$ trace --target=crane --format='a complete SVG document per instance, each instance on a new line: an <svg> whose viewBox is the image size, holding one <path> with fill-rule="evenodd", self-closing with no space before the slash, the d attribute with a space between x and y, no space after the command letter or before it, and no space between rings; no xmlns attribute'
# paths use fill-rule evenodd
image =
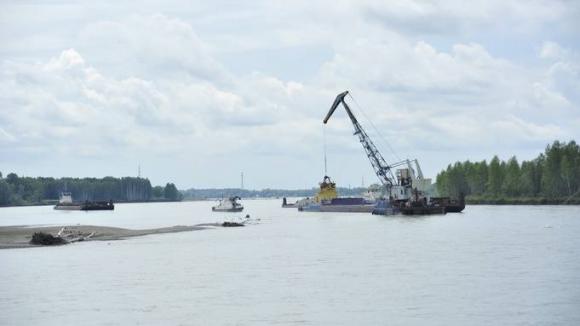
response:
<svg viewBox="0 0 580 326"><path fill-rule="evenodd" d="M376 174L380 181L387 189L389 193L393 185L396 185L396 179L392 171L392 167L388 164L370 138L362 127L346 102L345 98L349 93L347 90L337 95L337 96L329 111L323 121L324 124L326 124L339 105L342 104L354 127L354 135L358 136L359 140L364 148L367 155Z"/></svg>

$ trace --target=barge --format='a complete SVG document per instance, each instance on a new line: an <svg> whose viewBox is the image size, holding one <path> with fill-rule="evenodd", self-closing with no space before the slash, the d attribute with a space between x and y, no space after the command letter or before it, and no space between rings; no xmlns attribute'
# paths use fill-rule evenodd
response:
<svg viewBox="0 0 580 326"><path fill-rule="evenodd" d="M432 197L430 201L432 204L445 207L446 212L449 213L458 213L462 212L465 208L465 201L464 196L465 195L461 194L458 199L452 199L449 197Z"/></svg>
<svg viewBox="0 0 580 326"><path fill-rule="evenodd" d="M312 198L308 198L298 201L296 205L299 211L318 212L338 212L361 213L368 213L372 212L375 206L376 202L362 197L338 197L336 189L336 185L328 176L324 176L323 181L319 184L320 188L316 196Z"/></svg>
<svg viewBox="0 0 580 326"><path fill-rule="evenodd" d="M112 201L94 201L74 202L72 199L72 194L69 192L64 192L60 194L59 202L54 207L55 210L81 210L85 211L102 210L114 210L114 205Z"/></svg>

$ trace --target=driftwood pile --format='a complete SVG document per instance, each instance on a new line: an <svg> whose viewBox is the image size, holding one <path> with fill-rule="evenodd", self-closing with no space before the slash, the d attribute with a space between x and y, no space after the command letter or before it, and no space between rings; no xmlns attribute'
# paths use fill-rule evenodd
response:
<svg viewBox="0 0 580 326"><path fill-rule="evenodd" d="M30 244L37 245L62 245L67 243L67 241L60 237L56 237L50 234L41 232L35 232L33 235L31 241L30 239Z"/></svg>

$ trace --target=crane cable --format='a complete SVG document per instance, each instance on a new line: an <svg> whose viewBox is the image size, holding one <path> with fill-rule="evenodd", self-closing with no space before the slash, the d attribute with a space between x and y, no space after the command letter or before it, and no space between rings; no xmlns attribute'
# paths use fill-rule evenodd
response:
<svg viewBox="0 0 580 326"><path fill-rule="evenodd" d="M326 129L324 124L323 127L323 143L324 161L324 176L327 176L327 148L326 133Z"/></svg>
<svg viewBox="0 0 580 326"><path fill-rule="evenodd" d="M386 144L388 148L393 155L397 160L398 161L402 161L401 159L394 150L390 144L386 139L380 132L369 117L366 114L360 105L356 100L351 94L349 91L348 95L352 100L354 102L358 109L369 123L378 135L380 140L385 144Z"/></svg>

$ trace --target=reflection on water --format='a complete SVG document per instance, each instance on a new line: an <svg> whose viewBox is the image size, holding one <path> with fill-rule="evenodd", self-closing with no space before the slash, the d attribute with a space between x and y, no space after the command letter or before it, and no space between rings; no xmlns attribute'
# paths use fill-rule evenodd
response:
<svg viewBox="0 0 580 326"><path fill-rule="evenodd" d="M261 224L240 228L223 228L183 233L148 236L121 241L80 243L64 247L0 250L0 325L47 324L176 324L247 325L283 323L350 325L403 324L407 325L580 324L580 207L469 206L463 214L417 218L338 213L300 213L293 209L282 209L278 200L244 200L244 213L261 219ZM211 212L212 201L150 204L117 204L114 212L56 212L50 207L1 208L0 225L47 224L89 224L136 228L145 228L222 221L238 215Z"/></svg>

